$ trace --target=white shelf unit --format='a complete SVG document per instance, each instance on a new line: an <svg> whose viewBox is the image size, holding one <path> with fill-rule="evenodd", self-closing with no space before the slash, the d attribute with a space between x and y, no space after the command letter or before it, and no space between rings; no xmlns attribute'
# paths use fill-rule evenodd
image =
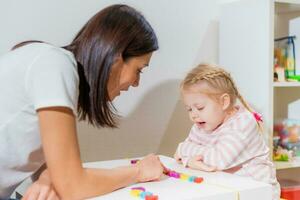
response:
<svg viewBox="0 0 300 200"><path fill-rule="evenodd" d="M287 87L300 87L300 82L274 82L273 84L274 88Z"/></svg>
<svg viewBox="0 0 300 200"><path fill-rule="evenodd" d="M300 159L297 159L292 162L281 162L275 161L275 165L278 170L285 169L300 167Z"/></svg>
<svg viewBox="0 0 300 200"><path fill-rule="evenodd" d="M254 109L263 114L264 120L264 133L268 142L271 152L273 152L273 124L276 119L287 117L288 104L300 98L300 82L273 82L273 67L274 45L274 39L288 35L288 20L296 17L300 17L300 0L236 0L238 1L223 4L221 10L219 36L219 64L229 70L237 83L241 93ZM300 167L300 161L292 162L275 162L277 169L284 169Z"/></svg>

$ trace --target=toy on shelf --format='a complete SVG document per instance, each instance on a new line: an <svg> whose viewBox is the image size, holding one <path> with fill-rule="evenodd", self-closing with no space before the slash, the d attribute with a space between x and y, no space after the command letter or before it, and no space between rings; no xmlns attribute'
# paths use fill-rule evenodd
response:
<svg viewBox="0 0 300 200"><path fill-rule="evenodd" d="M293 159L293 152L291 150L283 149L283 148L279 146L276 150L275 154L274 152L273 160L276 161L292 161Z"/></svg>
<svg viewBox="0 0 300 200"><path fill-rule="evenodd" d="M273 139L274 153L274 160L279 161L290 161L296 156L300 156L300 120L285 119L283 120L278 120L274 125L274 135Z"/></svg>
<svg viewBox="0 0 300 200"><path fill-rule="evenodd" d="M157 195L153 195L151 192L147 191L146 190L144 187L133 187L130 192L131 196L136 197L138 197L145 200L158 200L158 196Z"/></svg>
<svg viewBox="0 0 300 200"><path fill-rule="evenodd" d="M274 58L274 81L282 82L287 81L300 81L299 76L297 76L296 72L296 68L295 61L296 63L295 52L295 45L294 41L296 38L296 36L286 36L288 37L284 37L275 39Z"/></svg>
<svg viewBox="0 0 300 200"><path fill-rule="evenodd" d="M285 71L284 67L282 67L278 64L278 60L276 57L274 60L274 81L277 82L284 82L286 81L285 76Z"/></svg>

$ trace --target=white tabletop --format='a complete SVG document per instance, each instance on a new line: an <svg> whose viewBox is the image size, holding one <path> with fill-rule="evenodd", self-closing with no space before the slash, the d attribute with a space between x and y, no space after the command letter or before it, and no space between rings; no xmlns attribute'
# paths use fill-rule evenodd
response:
<svg viewBox="0 0 300 200"><path fill-rule="evenodd" d="M247 177L242 177L222 172L216 172L210 173L193 170L185 168L181 165L176 163L174 159L164 156L160 156L161 160L166 167L175 171L204 178L203 182L199 184L193 183L186 181L165 176L159 181L155 182L141 183L130 186L100 197L92 198L94 200L137 200L141 198L131 196L130 193L132 187L142 186L148 191L158 196L160 200L251 200L255 199L260 200L271 200L272 192L271 185L255 181ZM130 165L130 159L124 159L120 160L116 160L95 162L85 163L84 166L90 168L112 168L126 165Z"/></svg>

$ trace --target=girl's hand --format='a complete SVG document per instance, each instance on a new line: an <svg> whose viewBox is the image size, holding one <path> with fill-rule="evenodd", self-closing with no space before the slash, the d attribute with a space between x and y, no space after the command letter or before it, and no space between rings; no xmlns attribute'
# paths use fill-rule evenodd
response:
<svg viewBox="0 0 300 200"><path fill-rule="evenodd" d="M159 180L163 173L166 169L162 164L159 159L159 157L153 154L150 154L145 157L136 164L139 170L138 178L138 182L146 182L155 180Z"/></svg>
<svg viewBox="0 0 300 200"><path fill-rule="evenodd" d="M200 170L208 172L212 172L217 170L217 168L212 166L209 166L203 163L203 159L202 156L195 156L193 157L188 161L187 166L193 169Z"/></svg>
<svg viewBox="0 0 300 200"><path fill-rule="evenodd" d="M182 160L178 153L178 149L177 149L174 155L174 159L175 159L177 163L182 164Z"/></svg>
<svg viewBox="0 0 300 200"><path fill-rule="evenodd" d="M40 176L38 180L33 183L27 190L22 200L59 200L60 198L58 196L51 183L50 177L48 171L49 170L45 170Z"/></svg>

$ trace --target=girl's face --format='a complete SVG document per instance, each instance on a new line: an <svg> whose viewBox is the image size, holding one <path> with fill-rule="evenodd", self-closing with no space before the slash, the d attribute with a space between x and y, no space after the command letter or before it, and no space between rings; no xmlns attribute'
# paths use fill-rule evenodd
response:
<svg viewBox="0 0 300 200"><path fill-rule="evenodd" d="M134 57L131 58L124 62L123 58L118 58L112 67L108 83L108 87L109 97L111 101L116 97L120 95L121 91L126 91L128 90L130 86L136 87L139 85L140 75L142 72L143 68L147 67L149 64L152 54L152 52L142 56Z"/></svg>
<svg viewBox="0 0 300 200"><path fill-rule="evenodd" d="M197 127L206 131L212 131L219 127L224 121L227 115L226 110L228 107L228 103L226 99L221 99L218 102L218 99L215 99L200 91L207 91L207 87L202 85L206 83L197 83L187 88L182 91L183 99L186 108L189 114L190 119L197 125ZM219 97L223 98L223 95Z"/></svg>

